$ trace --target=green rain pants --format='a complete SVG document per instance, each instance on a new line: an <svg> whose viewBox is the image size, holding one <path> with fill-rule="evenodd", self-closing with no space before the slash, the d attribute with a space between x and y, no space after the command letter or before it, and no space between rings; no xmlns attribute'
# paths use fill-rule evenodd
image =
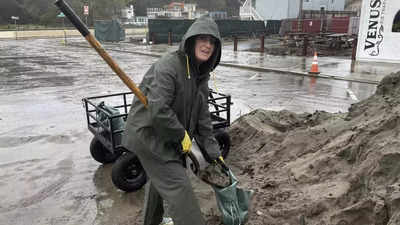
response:
<svg viewBox="0 0 400 225"><path fill-rule="evenodd" d="M180 161L176 161L162 162L156 158L150 153L138 152L138 156L144 168L149 179L149 181L146 185L145 201L144 208L144 225L158 225L161 223L164 211L163 200L165 200L168 206L169 212L168 212L173 221L174 225L206 225L200 209L199 204L195 196L188 176L185 169Z"/></svg>

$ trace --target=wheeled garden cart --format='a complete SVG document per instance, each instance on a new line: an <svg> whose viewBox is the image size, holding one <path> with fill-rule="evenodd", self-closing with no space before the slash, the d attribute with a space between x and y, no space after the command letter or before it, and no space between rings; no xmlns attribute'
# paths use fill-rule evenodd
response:
<svg viewBox="0 0 400 225"><path fill-rule="evenodd" d="M124 148L121 144L121 139L127 117L134 94L129 92L82 98L86 113L88 129L94 136L90 144L90 152L93 158L97 161L104 164L113 163L111 176L113 184L118 188L124 191L129 192L135 191L141 188L146 182L146 175L137 156L133 153ZM226 130L230 123L230 116L231 96L223 94L210 90L208 100L215 137L220 146L222 156L226 158L229 152L230 144L230 138Z"/></svg>

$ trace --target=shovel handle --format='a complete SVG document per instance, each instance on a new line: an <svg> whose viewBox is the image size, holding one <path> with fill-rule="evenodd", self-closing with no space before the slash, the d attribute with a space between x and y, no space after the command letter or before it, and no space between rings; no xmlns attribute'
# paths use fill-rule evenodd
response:
<svg viewBox="0 0 400 225"><path fill-rule="evenodd" d="M63 0L56 0L55 4L65 15L75 27L104 60L119 77L138 98L147 108L147 98L140 90L136 85L125 73L112 58L105 50L92 34L90 32L86 25L82 21L76 14L70 6Z"/></svg>

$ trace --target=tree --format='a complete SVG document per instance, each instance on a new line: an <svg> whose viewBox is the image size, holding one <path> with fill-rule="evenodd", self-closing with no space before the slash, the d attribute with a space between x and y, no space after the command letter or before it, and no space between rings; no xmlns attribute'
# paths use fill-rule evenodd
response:
<svg viewBox="0 0 400 225"><path fill-rule="evenodd" d="M58 25L61 21L55 16L61 12L53 3L53 1L45 0L4 0L0 5L0 24L7 24L12 23L10 16L20 16L19 24L25 24ZM121 9L129 5L134 5L135 11L135 15L140 16L145 16L148 7L162 7L175 0L65 0L73 9L79 17L81 17L84 21L83 8L85 4L89 6L88 24L93 25L95 20L107 20L120 17ZM229 15L234 14L232 10L236 10L239 6L234 3L238 0L176 0L179 1L183 1L187 3L196 3L199 7L210 11L214 11L218 10L223 11L227 11Z"/></svg>
<svg viewBox="0 0 400 225"><path fill-rule="evenodd" d="M126 5L126 1L124 0L92 0L92 6L95 13L94 17L97 21L97 19L104 20L113 19L111 18L119 17L121 13L121 11Z"/></svg>
<svg viewBox="0 0 400 225"><path fill-rule="evenodd" d="M20 18L19 23L26 23L33 19L32 18L23 6L22 4L14 0L8 0L1 4L0 5L0 24L6 24L13 23L12 19L11 21L11 16L17 16Z"/></svg>

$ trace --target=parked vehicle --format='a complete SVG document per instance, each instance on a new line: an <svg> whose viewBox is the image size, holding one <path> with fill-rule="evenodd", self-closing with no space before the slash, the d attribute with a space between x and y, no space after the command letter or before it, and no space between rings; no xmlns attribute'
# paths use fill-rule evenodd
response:
<svg viewBox="0 0 400 225"><path fill-rule="evenodd" d="M90 97L82 99L85 107L88 129L94 136L90 144L90 152L93 158L97 161L104 164L113 163L111 176L113 184L118 188L124 191L129 192L135 191L139 189L146 183L147 179L145 172L137 156L133 153L124 148L121 144L121 139L131 102L134 95L132 92L120 93ZM220 146L222 157L227 158L230 147L230 138L226 130L230 123L230 116L231 96L222 94L211 90L208 100L215 137Z"/></svg>

